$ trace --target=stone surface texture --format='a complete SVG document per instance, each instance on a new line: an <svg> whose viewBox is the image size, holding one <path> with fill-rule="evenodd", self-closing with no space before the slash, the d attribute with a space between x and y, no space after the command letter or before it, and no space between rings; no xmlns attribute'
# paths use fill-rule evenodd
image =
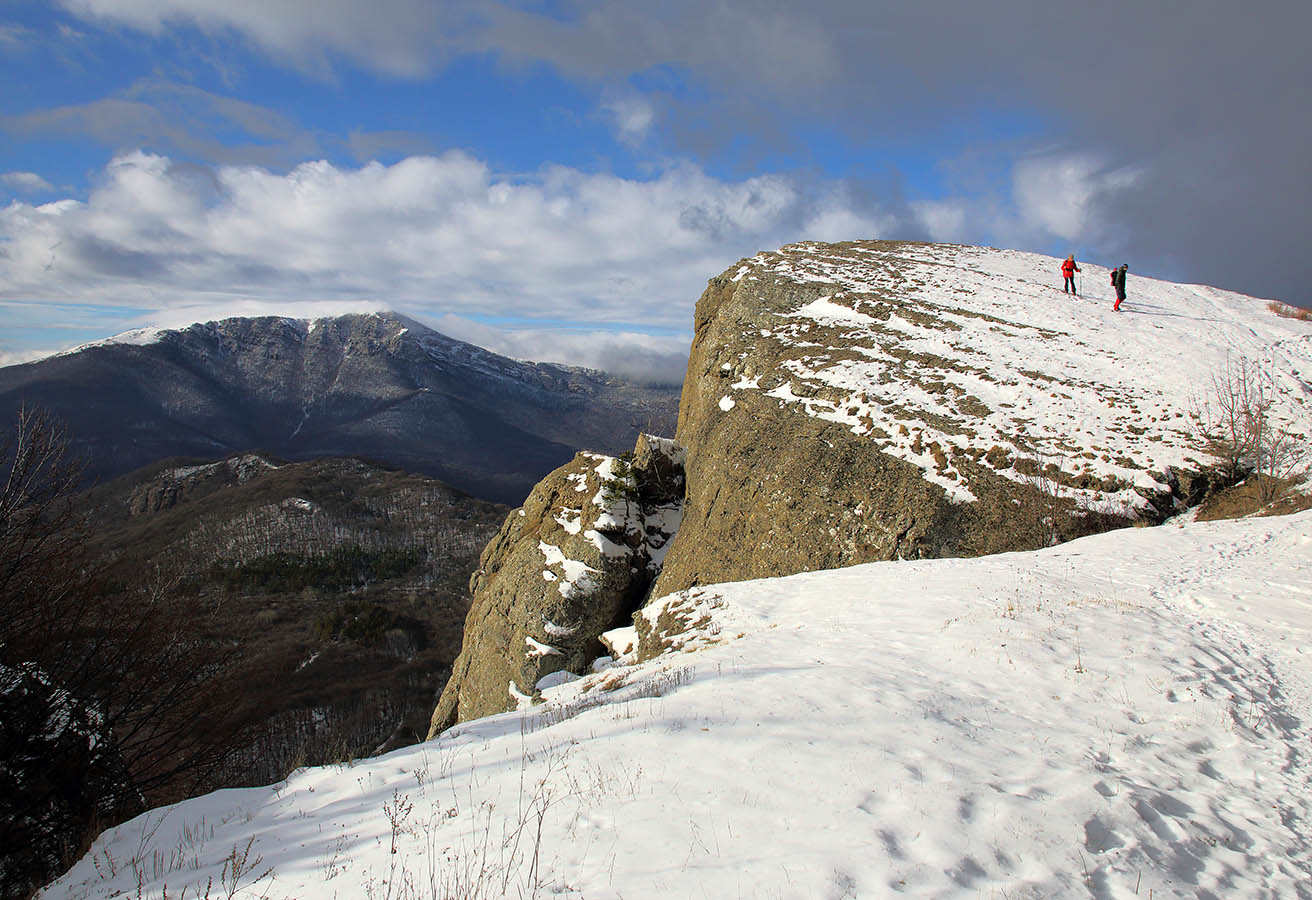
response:
<svg viewBox="0 0 1312 900"><path fill-rule="evenodd" d="M430 737L458 722L500 712L531 702L541 680L584 674L605 651L599 635L617 625L627 624L642 602L672 534L677 530L684 486L680 451L671 441L642 435L633 453L619 458L583 452L538 483L521 508L512 511L483 553L469 586L474 599L466 623L462 649L432 717Z"/></svg>

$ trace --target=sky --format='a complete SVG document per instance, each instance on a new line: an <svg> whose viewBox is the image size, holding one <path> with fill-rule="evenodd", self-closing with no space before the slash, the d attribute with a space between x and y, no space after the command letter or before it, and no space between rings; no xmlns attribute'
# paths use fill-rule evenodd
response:
<svg viewBox="0 0 1312 900"><path fill-rule="evenodd" d="M740 258L796 240L915 239L985 244L1083 259L1312 307L1302 250L1312 231L1312 116L1307 115L1312 66L1305 48L1312 8L1305 0L1080 3L814 0L806 5L748 0L589 3L584 0L371 0L0 0L0 363L11 363L147 324L177 325L235 314L319 315L395 308L447 333L513 356L595 366L661 379L682 377L696 300L708 280Z"/></svg>

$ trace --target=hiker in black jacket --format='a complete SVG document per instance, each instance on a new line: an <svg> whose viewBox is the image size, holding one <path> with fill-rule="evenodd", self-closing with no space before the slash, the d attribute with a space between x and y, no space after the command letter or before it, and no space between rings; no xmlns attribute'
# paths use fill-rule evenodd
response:
<svg viewBox="0 0 1312 900"><path fill-rule="evenodd" d="M1116 296L1116 300L1113 307L1113 311L1118 311L1121 304L1126 298L1126 276L1128 269L1128 264L1123 264L1117 269L1113 269L1111 273L1111 284L1115 288Z"/></svg>

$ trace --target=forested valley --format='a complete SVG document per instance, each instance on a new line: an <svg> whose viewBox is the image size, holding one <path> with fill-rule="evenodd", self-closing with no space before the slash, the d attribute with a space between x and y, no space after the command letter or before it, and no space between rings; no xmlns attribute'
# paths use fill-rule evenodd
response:
<svg viewBox="0 0 1312 900"><path fill-rule="evenodd" d="M60 424L39 411L23 410L4 436L0 535L0 779L5 782L0 843L26 836L29 854L10 854L4 896L14 896L58 870L102 828L145 808L213 789L271 783L300 766L342 762L420 739L459 648L470 574L507 508L465 495L435 480L351 457L290 463L257 452L215 461L169 459L87 490L80 480L81 467Z"/></svg>

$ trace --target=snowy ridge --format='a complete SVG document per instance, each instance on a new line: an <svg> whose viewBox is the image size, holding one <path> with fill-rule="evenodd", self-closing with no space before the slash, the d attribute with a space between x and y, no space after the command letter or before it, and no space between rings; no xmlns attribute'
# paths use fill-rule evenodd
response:
<svg viewBox="0 0 1312 900"><path fill-rule="evenodd" d="M170 329L152 326L147 326L142 328L134 329L99 340L90 342L51 354L47 357L39 357L28 362L37 361L42 358L55 358L74 354L97 347L117 345L143 346L158 342L175 329Z"/></svg>
<svg viewBox="0 0 1312 900"><path fill-rule="evenodd" d="M840 423L880 444L882 450L921 468L925 477L960 502L974 501L968 465L987 467L1014 481L1026 478L1014 464L1024 460L1060 468L1074 500L1088 508L1123 514L1147 503L1136 488L1165 492L1172 468L1198 469L1205 463L1189 413L1230 360L1247 359L1271 370L1277 399L1271 422L1302 435L1312 434L1312 327L1268 312L1263 301L1216 289L1130 276L1129 299L1120 312L1112 312L1106 268L1083 263L1084 298L1074 299L1060 292L1059 260L1037 254L947 245L900 244L884 247L803 243L759 255L738 269L733 281L781 281L822 287L824 294L778 316L778 325L742 335L754 353L743 353L739 376L717 406L733 416L737 395L754 390L809 416ZM780 358L775 371L752 371L752 357Z"/></svg>
<svg viewBox="0 0 1312 900"><path fill-rule="evenodd" d="M606 373L595 369L504 357L482 347L444 335L402 314L381 309L369 312L349 311L317 316L297 317L277 315L258 315L239 318L272 318L282 327L299 336L302 341L324 327L352 316L386 321L396 325L391 336L396 339L411 333L416 342L435 363L460 363L491 377L525 378L540 370L584 375L595 378L606 378ZM166 325L148 325L50 354L50 357L66 356L94 348L116 345L142 346L159 342L176 333L190 331L213 333L228 319L207 319Z"/></svg>
<svg viewBox="0 0 1312 900"><path fill-rule="evenodd" d="M783 578L694 588L656 602L652 610L681 604L696 612L686 652L612 668L543 690L546 704L462 724L438 739L348 766L302 771L274 787L224 791L156 811L112 829L44 897L176 896L221 878L225 857L249 850L242 897L476 896L556 896L596 900L683 897L1005 897L1312 898L1312 719L1312 512L1288 517L1120 530L1029 554L873 564Z"/></svg>

